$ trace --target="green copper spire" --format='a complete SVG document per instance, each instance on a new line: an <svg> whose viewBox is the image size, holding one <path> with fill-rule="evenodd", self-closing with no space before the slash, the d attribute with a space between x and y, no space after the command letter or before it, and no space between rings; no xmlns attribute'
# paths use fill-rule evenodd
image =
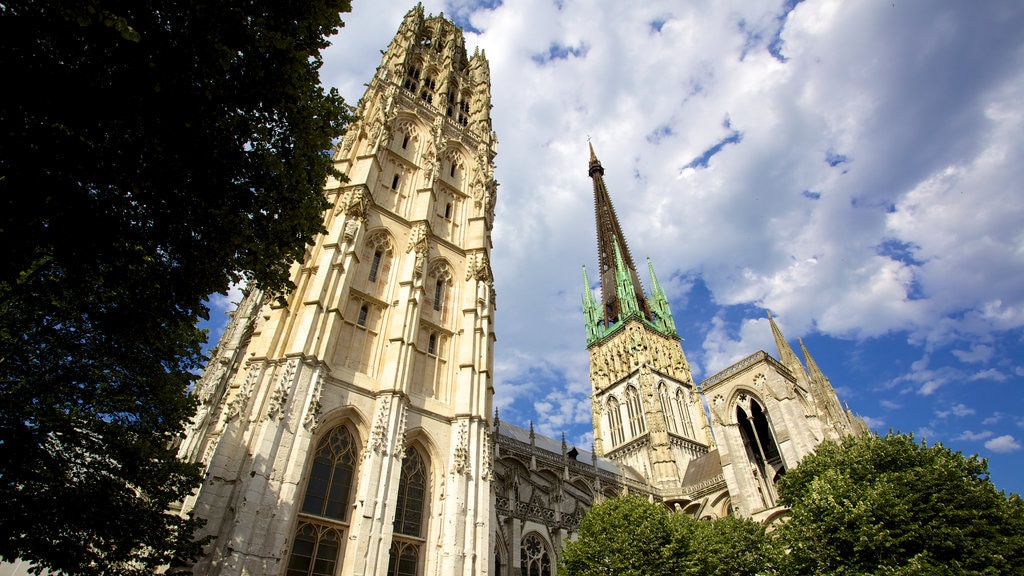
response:
<svg viewBox="0 0 1024 576"><path fill-rule="evenodd" d="M631 272L624 263L619 245L618 238L614 238L614 250L616 265L616 282L617 294L621 308L619 322L631 315L636 314L639 310L637 299L637 295L632 280Z"/></svg>
<svg viewBox="0 0 1024 576"><path fill-rule="evenodd" d="M583 267L584 288L583 301L583 308L586 326L587 340L588 345L600 338L604 333L601 310L593 294L587 273L585 265Z"/></svg>
<svg viewBox="0 0 1024 576"><path fill-rule="evenodd" d="M601 292L601 312L606 327L622 321L628 313L626 309L627 303L620 301L620 279L622 269L627 274L631 289L633 311L639 311L641 317L649 322L654 323L654 318L640 282L625 238L603 179L604 170L591 145L588 172L593 181Z"/></svg>
<svg viewBox="0 0 1024 576"><path fill-rule="evenodd" d="M665 334L676 336L677 332L666 295L658 282L651 259L648 256L647 261L652 284L651 304L655 319L656 327Z"/></svg>

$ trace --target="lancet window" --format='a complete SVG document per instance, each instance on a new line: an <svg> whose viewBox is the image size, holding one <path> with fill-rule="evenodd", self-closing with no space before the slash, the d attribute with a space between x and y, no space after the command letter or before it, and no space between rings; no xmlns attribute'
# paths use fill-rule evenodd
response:
<svg viewBox="0 0 1024 576"><path fill-rule="evenodd" d="M645 432L646 428L640 395L634 387L630 386L626 391L626 395L627 411L629 422L631 437L636 437Z"/></svg>
<svg viewBox="0 0 1024 576"><path fill-rule="evenodd" d="M357 445L348 429L340 425L327 432L319 441L313 454L313 463L308 475L298 522L285 576L332 576L341 561L340 556L349 526L348 512L351 507L352 486L358 455Z"/></svg>
<svg viewBox="0 0 1024 576"><path fill-rule="evenodd" d="M610 436L612 445L615 446L624 442L624 434L619 401L613 396L609 398L607 407L609 427Z"/></svg>
<svg viewBox="0 0 1024 576"><path fill-rule="evenodd" d="M685 391L681 389L676 391L675 402L679 416L680 426L680 433L685 435L690 438L695 438L695 434L689 410L687 409L688 403Z"/></svg>
<svg viewBox="0 0 1024 576"><path fill-rule="evenodd" d="M669 431L679 435L679 428L673 399L670 396L666 385L663 381L659 386L659 397L661 408L668 426Z"/></svg>
<svg viewBox="0 0 1024 576"><path fill-rule="evenodd" d="M781 475L785 473L785 467L769 421L759 401L741 393L739 404L736 408L736 417L739 430L748 458L753 466L754 476L759 484L759 491L766 500L762 503L767 507L775 504L775 496L774 485Z"/></svg>
<svg viewBox="0 0 1024 576"><path fill-rule="evenodd" d="M394 528L387 576L417 576L422 574L423 548L426 535L425 519L429 518L426 508L428 501L428 471L429 459L415 447L409 447L406 451L402 464L397 504L395 511Z"/></svg>

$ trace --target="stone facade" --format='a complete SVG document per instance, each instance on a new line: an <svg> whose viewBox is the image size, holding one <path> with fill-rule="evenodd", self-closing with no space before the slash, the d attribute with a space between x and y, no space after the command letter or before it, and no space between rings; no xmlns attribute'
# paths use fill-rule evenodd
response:
<svg viewBox="0 0 1024 576"><path fill-rule="evenodd" d="M806 371L775 327L781 362L760 352L696 386L666 301L649 264L653 293L645 295L603 181L603 169L591 149L603 297L599 305L588 282L583 305L591 362L595 447L587 452L500 420L492 407L495 294L489 261L497 184L493 178L497 139L491 130L489 65L483 53L466 54L462 31L442 17L425 16L419 5L407 14L358 106L358 115L335 152L335 165L347 180L329 180L325 192L333 207L323 215L326 231L291 270L296 289L282 301L250 289L237 307L195 390L200 406L178 454L205 467L205 483L182 508L207 520L204 532L213 539L193 573L215 575L299 575L554 574L561 551L595 499L633 492L699 518L737 513L769 520L777 514L773 481L822 440L860 432L864 425L839 405L831 386L805 351Z"/></svg>

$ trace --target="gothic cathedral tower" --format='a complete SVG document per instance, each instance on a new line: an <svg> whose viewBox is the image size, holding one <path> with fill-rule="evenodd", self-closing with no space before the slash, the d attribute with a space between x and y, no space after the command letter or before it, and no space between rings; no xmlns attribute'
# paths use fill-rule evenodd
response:
<svg viewBox="0 0 1024 576"><path fill-rule="evenodd" d="M179 454L202 464L207 474L201 490L183 507L208 521L204 531L214 539L193 571L197 574L377 575L484 574L491 556L491 437L494 292L489 261L496 186L493 176L496 138L491 130L489 66L483 52L467 56L461 29L442 17L425 17L421 5L408 12L358 107L358 121L352 124L335 154L335 165L348 182L329 181L324 191L333 206L323 215L326 231L293 268L294 291L283 300L270 300L256 290L249 291L235 312L195 392L202 404Z"/></svg>
<svg viewBox="0 0 1024 576"><path fill-rule="evenodd" d="M693 381L665 295L648 260L652 286L650 299L644 292L603 179L604 170L591 145L589 171L594 190L600 274L600 303L595 299L584 268L585 289L583 302L590 362L595 449L597 454L640 472L666 501L682 499L683 480L690 461L708 453L713 442L699 393Z"/></svg>

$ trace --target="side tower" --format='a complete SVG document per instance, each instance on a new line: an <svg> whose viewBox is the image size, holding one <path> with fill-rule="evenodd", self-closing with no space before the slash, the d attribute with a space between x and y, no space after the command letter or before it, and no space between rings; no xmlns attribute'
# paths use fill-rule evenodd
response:
<svg viewBox="0 0 1024 576"><path fill-rule="evenodd" d="M780 476L796 465L822 441L868 432L863 421L841 406L834 389L800 341L808 370L802 364L769 313L769 320L779 354L779 361L760 350L703 381L700 386L710 408L715 437L718 441L722 469L735 513L767 522L785 511L778 507L775 485Z"/></svg>
<svg viewBox="0 0 1024 576"><path fill-rule="evenodd" d="M709 451L712 441L701 399L692 380L665 294L658 283L649 260L652 288L650 299L644 292L603 179L604 170L591 145L589 171L594 190L600 275L600 302L595 299L585 268L583 305L590 356L590 371L596 453L639 472L669 501L682 494L681 489L688 464Z"/></svg>
<svg viewBox="0 0 1024 576"><path fill-rule="evenodd" d="M296 289L283 300L270 300L251 290L236 310L196 390L202 405L179 454L206 466L206 481L184 508L207 520L206 531L214 540L193 571L198 574L486 574L491 554L491 436L494 292L489 261L496 186L493 176L496 138L491 130L489 67L483 52L467 56L462 31L442 16L425 16L421 5L408 12L358 106L358 121L350 126L334 157L347 182L329 181L325 191L333 206L323 215L326 231L292 269Z"/></svg>

